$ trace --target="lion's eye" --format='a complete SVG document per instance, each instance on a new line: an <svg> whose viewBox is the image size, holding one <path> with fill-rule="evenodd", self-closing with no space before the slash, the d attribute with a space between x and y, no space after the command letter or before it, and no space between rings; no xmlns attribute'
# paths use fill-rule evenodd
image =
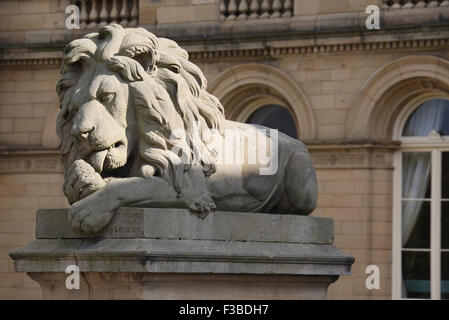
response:
<svg viewBox="0 0 449 320"><path fill-rule="evenodd" d="M114 93L103 93L100 95L100 99L102 103L109 103L114 99L115 95Z"/></svg>

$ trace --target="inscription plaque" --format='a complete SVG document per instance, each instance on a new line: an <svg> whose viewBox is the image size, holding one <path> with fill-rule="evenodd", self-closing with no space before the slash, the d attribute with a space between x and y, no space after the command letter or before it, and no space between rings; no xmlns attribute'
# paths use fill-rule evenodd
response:
<svg viewBox="0 0 449 320"><path fill-rule="evenodd" d="M113 238L134 238L143 236L143 231L144 219L143 215L138 213L131 215L126 212L120 212L119 210L116 214L111 224L111 232Z"/></svg>

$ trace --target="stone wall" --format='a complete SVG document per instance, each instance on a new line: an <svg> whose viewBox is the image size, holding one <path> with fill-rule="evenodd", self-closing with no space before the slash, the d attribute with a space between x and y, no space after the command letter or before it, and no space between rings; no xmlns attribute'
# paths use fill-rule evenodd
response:
<svg viewBox="0 0 449 320"><path fill-rule="evenodd" d="M312 215L331 217L335 219L335 244L355 257L356 261L353 267L351 276L343 276L340 280L330 287L329 294L329 299L364 299L368 298L387 299L391 298L391 278L392 216L392 170L368 169L323 169L318 171L319 186L319 208ZM367 290L365 286L366 275L365 270L367 266L372 264L379 266L381 278L379 290Z"/></svg>
<svg viewBox="0 0 449 320"><path fill-rule="evenodd" d="M18 1L6 0L0 2L0 43L21 44L50 43L66 41L70 38L70 31L65 28L65 20L66 16L65 11L66 6L70 3L70 0L31 0Z"/></svg>
<svg viewBox="0 0 449 320"><path fill-rule="evenodd" d="M12 261L8 255L9 251L22 246L28 243L35 238L35 216L37 208L54 208L67 207L67 203L62 193L61 188L63 180L61 174L35 173L24 173L20 174L0 174L0 299L38 299L42 296L38 284L32 280L23 273L15 273Z"/></svg>
<svg viewBox="0 0 449 320"><path fill-rule="evenodd" d="M59 101L55 89L59 76L59 68L55 65L50 68L27 69L25 68L6 68L0 71L1 75L0 82L0 144L6 146L28 145L37 146L42 146L43 133L46 129L47 120L52 121L51 116L58 108Z"/></svg>

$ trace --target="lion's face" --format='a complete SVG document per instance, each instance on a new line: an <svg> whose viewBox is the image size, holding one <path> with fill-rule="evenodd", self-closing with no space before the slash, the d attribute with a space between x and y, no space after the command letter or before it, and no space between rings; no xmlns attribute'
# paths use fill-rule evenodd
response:
<svg viewBox="0 0 449 320"><path fill-rule="evenodd" d="M110 71L105 64L99 62L95 66L84 71L75 85L69 111L73 113L73 121L71 132L80 156L94 167L96 171L103 175L115 169L125 166L132 151L136 140L133 129L135 118L132 108L128 108L130 101L128 83L122 80L117 74Z"/></svg>
<svg viewBox="0 0 449 320"><path fill-rule="evenodd" d="M215 150L209 150L205 144L206 138L211 130L223 128L224 110L218 99L206 92L206 80L200 69L188 60L188 54L173 41L157 37L143 28L123 29L120 25L112 24L103 28L97 33L93 33L69 43L64 50L61 78L57 86L61 109L58 118L58 134L61 138L60 150L62 155L66 175L70 175L70 167L78 159L83 159L93 167L103 178L112 176L119 177L138 176L151 179L154 175L163 177L178 190L182 190L182 174L189 164L182 161L192 159L193 154L201 154L200 162L206 176L214 172ZM180 130L184 135L172 134Z"/></svg>

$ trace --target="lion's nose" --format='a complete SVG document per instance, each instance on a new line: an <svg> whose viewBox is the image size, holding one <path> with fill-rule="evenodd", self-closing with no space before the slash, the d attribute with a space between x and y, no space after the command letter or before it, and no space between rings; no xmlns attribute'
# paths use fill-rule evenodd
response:
<svg viewBox="0 0 449 320"><path fill-rule="evenodd" d="M71 129L71 134L76 138L78 142L88 142L91 137L90 137L93 133L95 125L95 120L97 117L96 110L97 110L96 106L95 101L91 101L84 104L79 107L73 121L73 125Z"/></svg>

